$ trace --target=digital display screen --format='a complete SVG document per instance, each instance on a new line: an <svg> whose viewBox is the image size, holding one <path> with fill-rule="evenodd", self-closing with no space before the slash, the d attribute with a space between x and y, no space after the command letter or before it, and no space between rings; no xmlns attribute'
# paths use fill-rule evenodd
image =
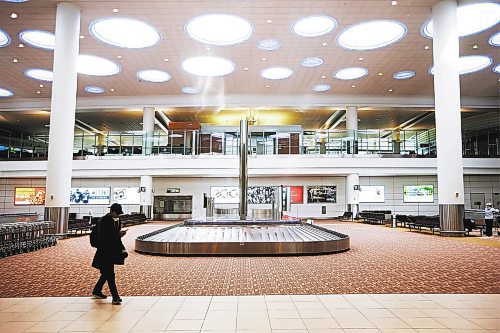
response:
<svg viewBox="0 0 500 333"><path fill-rule="evenodd" d="M276 187L270 186L253 186L248 188L247 203L252 204L268 204L273 203L276 191Z"/></svg>
<svg viewBox="0 0 500 333"><path fill-rule="evenodd" d="M214 203L239 203L239 188L237 187L225 186L213 186L212 188L211 186L210 196L214 199Z"/></svg>
<svg viewBox="0 0 500 333"><path fill-rule="evenodd" d="M140 194L138 190L138 187L129 187L125 188L113 188L112 197L112 202L114 203L127 204L140 204Z"/></svg>
<svg viewBox="0 0 500 333"><path fill-rule="evenodd" d="M70 204L77 205L106 205L110 203L110 188L84 188L80 187L78 188L71 188L70 197Z"/></svg>
<svg viewBox="0 0 500 333"><path fill-rule="evenodd" d="M46 191L46 187L16 187L15 192L14 205L20 206L27 205L25 206L34 205L44 205L45 203Z"/></svg>
<svg viewBox="0 0 500 333"><path fill-rule="evenodd" d="M381 203L385 202L385 199L384 186L383 186L361 185L359 191L359 202L362 203Z"/></svg>
<svg viewBox="0 0 500 333"><path fill-rule="evenodd" d="M430 203L434 202L434 192L433 185L405 185L403 188L403 202L408 203L416 203L425 202Z"/></svg>
<svg viewBox="0 0 500 333"><path fill-rule="evenodd" d="M336 186L319 186L307 186L307 203L336 203Z"/></svg>

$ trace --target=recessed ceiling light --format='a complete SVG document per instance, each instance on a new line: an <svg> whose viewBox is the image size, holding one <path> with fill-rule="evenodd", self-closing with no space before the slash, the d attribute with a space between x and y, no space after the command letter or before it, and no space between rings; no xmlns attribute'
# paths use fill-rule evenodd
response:
<svg viewBox="0 0 500 333"><path fill-rule="evenodd" d="M266 20L267 23L270 24L273 22L271 19Z"/></svg>
<svg viewBox="0 0 500 333"><path fill-rule="evenodd" d="M40 84L39 87L42 88L45 86L42 84Z"/></svg>
<svg viewBox="0 0 500 333"><path fill-rule="evenodd" d="M199 92L199 89L195 87L184 87L180 90L184 93L189 94L195 94Z"/></svg>
<svg viewBox="0 0 500 333"><path fill-rule="evenodd" d="M110 91L113 92L116 90L113 88L111 88Z"/></svg>
<svg viewBox="0 0 500 333"><path fill-rule="evenodd" d="M316 92L323 92L331 89L331 86L328 84L316 84L313 88L312 90Z"/></svg>
<svg viewBox="0 0 500 333"><path fill-rule="evenodd" d="M14 58L12 62L14 63L18 63L18 59L16 58Z"/></svg>
<svg viewBox="0 0 500 333"><path fill-rule="evenodd" d="M24 46L24 44L20 43L19 43L18 47L21 48L25 47Z"/></svg>
<svg viewBox="0 0 500 333"><path fill-rule="evenodd" d="M395 73L393 76L394 79L399 80L409 79L415 76L415 72L411 71L402 71Z"/></svg>
<svg viewBox="0 0 500 333"><path fill-rule="evenodd" d="M361 57L357 59L360 61L363 61L365 59Z"/></svg>
<svg viewBox="0 0 500 333"><path fill-rule="evenodd" d="M8 34L7 33L0 29L0 47L4 47L10 44L10 38Z"/></svg>
<svg viewBox="0 0 500 333"><path fill-rule="evenodd" d="M52 82L53 80L53 72L49 70L36 68L30 68L32 69L27 69L24 74L28 77L34 79L43 81Z"/></svg>
<svg viewBox="0 0 500 333"><path fill-rule="evenodd" d="M424 49L427 50L430 48L430 47L426 45L425 47L424 45Z"/></svg>
<svg viewBox="0 0 500 333"><path fill-rule="evenodd" d="M0 88L0 97L10 97L14 95L14 93L13 92L9 90L4 88Z"/></svg>
<svg viewBox="0 0 500 333"><path fill-rule="evenodd" d="M116 9L116 8L112 10L114 14L115 13L118 13L119 11L119 9Z"/></svg>
<svg viewBox="0 0 500 333"><path fill-rule="evenodd" d="M120 67L115 63L107 59L91 55L85 55L79 54L77 62L77 71L79 74L99 76L108 76L116 74L121 71Z"/></svg>
<svg viewBox="0 0 500 333"><path fill-rule="evenodd" d="M80 39L84 39L86 37L84 35L80 35L79 37Z"/></svg>
<svg viewBox="0 0 500 333"><path fill-rule="evenodd" d="M151 69L149 70L144 70L140 71L137 73L137 77L141 80L156 83L160 83L165 82L171 79L171 75L168 73L163 71Z"/></svg>
<svg viewBox="0 0 500 333"><path fill-rule="evenodd" d="M324 35L332 31L337 26L337 22L334 18L327 16L320 15L316 16L310 16L302 18L295 22L292 26L292 31L293 31L300 36L307 37L315 37Z"/></svg>
<svg viewBox="0 0 500 333"><path fill-rule="evenodd" d="M381 76L384 74L381 72L379 72L378 75Z"/></svg>
<svg viewBox="0 0 500 333"><path fill-rule="evenodd" d="M118 54L117 59L122 59L122 57L123 56L119 55Z"/></svg>
<svg viewBox="0 0 500 333"><path fill-rule="evenodd" d="M266 85L265 88L270 88L270 85Z"/></svg>
<svg viewBox="0 0 500 333"><path fill-rule="evenodd" d="M267 58L263 57L265 58L260 59L263 61L267 61Z"/></svg>
<svg viewBox="0 0 500 333"><path fill-rule="evenodd" d="M394 90L392 89L388 89L388 92L392 92Z"/></svg>
<svg viewBox="0 0 500 333"><path fill-rule="evenodd" d="M257 48L261 49L262 50L270 51L278 49L281 45L281 42L277 41L279 40L271 39L264 39L266 40L261 40L261 41L257 43Z"/></svg>
<svg viewBox="0 0 500 333"><path fill-rule="evenodd" d="M497 47L500 46L500 32L498 32L492 36L489 40L489 44L490 44Z"/></svg>
<svg viewBox="0 0 500 333"><path fill-rule="evenodd" d="M471 47L474 49L478 49L478 45L476 44L475 44Z"/></svg>
<svg viewBox="0 0 500 333"><path fill-rule="evenodd" d="M321 78L324 79L327 77L324 75L322 75Z"/></svg>
<svg viewBox="0 0 500 333"><path fill-rule="evenodd" d="M302 65L302 66L311 68L314 67L321 66L319 65L323 64L323 60L321 58L315 57L310 57L303 59L301 63Z"/></svg>
<svg viewBox="0 0 500 333"><path fill-rule="evenodd" d="M283 67L271 67L264 70L260 73L261 77L272 80L277 80L289 78L294 73L291 69Z"/></svg>
<svg viewBox="0 0 500 333"><path fill-rule="evenodd" d="M391 0L391 5L395 6L399 3L397 1L393 0L392 2Z"/></svg>
<svg viewBox="0 0 500 333"><path fill-rule="evenodd" d="M371 50L387 46L397 42L403 38L407 34L407 29L405 25L399 22L390 20L374 20L354 25L343 31L337 38L337 42L341 47L352 50Z"/></svg>
<svg viewBox="0 0 500 333"><path fill-rule="evenodd" d="M338 79L345 80L349 80L358 79L368 74L368 70L366 68L360 67L348 67L350 68L345 68L338 71L334 74L334 77Z"/></svg>
<svg viewBox="0 0 500 333"><path fill-rule="evenodd" d="M184 30L190 37L198 41L206 44L223 46L226 45L232 45L240 43L248 39L253 33L253 26L249 21L239 16L227 14L208 14L191 18L185 25Z"/></svg>
<svg viewBox="0 0 500 333"><path fill-rule="evenodd" d="M500 74L500 64L497 64L493 69L494 72ZM500 79L499 80L500 82Z"/></svg>
<svg viewBox="0 0 500 333"><path fill-rule="evenodd" d="M85 91L91 93L96 94L100 94L104 92L104 88L96 86L88 86L84 88Z"/></svg>
<svg viewBox="0 0 500 333"><path fill-rule="evenodd" d="M194 57L186 59L182 63L182 68L189 73L198 76L206 76L210 77L215 76L224 76L229 74L233 72L235 68L235 64L229 60L222 58L218 57L206 56L201 56L199 57Z"/></svg>
<svg viewBox="0 0 500 333"><path fill-rule="evenodd" d="M355 85L350 86L353 88L354 88L357 86Z"/></svg>
<svg viewBox="0 0 500 333"><path fill-rule="evenodd" d="M248 67L245 67L244 70L247 71L248 71Z"/></svg>
<svg viewBox="0 0 500 333"><path fill-rule="evenodd" d="M466 56L460 57L458 62L459 74L460 75L472 73L482 70L486 68L492 64L492 60L490 57L477 55L472 55L470 56ZM434 65L429 70L430 74L434 75L435 71L434 70Z"/></svg>
<svg viewBox="0 0 500 333"><path fill-rule="evenodd" d="M323 47L326 47L327 45L326 41L325 43L324 41L322 44Z"/></svg>
<svg viewBox="0 0 500 333"><path fill-rule="evenodd" d="M500 15L500 4L491 2L484 2L480 3L475 3L458 6L457 13L457 21L459 37L462 37L478 33L498 24ZM421 27L421 34L429 38L433 38L433 22L431 18Z"/></svg>
<svg viewBox="0 0 500 333"><path fill-rule="evenodd" d="M26 30L19 33L19 38L25 43L34 47L49 50L55 50L55 34L47 31L37 30Z"/></svg>
<svg viewBox="0 0 500 333"><path fill-rule="evenodd" d="M151 26L141 21L127 18L108 17L91 22L89 29L90 33L96 38L106 43L119 47L136 49L150 47L156 45L161 39L159 32Z"/></svg>
<svg viewBox="0 0 500 333"><path fill-rule="evenodd" d="M0 0L4 2L20 3L30 1L28 0Z"/></svg>
<svg viewBox="0 0 500 333"><path fill-rule="evenodd" d="M42 92L37 90L36 93L38 94L42 94L40 93Z"/></svg>
<svg viewBox="0 0 500 333"><path fill-rule="evenodd" d="M11 13L10 18L12 19L16 19L18 17L17 13Z"/></svg>

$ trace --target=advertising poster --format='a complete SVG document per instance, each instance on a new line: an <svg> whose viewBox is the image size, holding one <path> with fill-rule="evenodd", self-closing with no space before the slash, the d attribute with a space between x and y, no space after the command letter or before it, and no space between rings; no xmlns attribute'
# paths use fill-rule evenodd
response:
<svg viewBox="0 0 500 333"><path fill-rule="evenodd" d="M114 203L127 204L140 204L140 194L138 191L138 187L128 187L126 188L113 188L112 202Z"/></svg>
<svg viewBox="0 0 500 333"><path fill-rule="evenodd" d="M285 186L284 189L284 196L288 198L288 192L290 192L290 203L293 204L303 204L303 186Z"/></svg>
<svg viewBox="0 0 500 333"><path fill-rule="evenodd" d="M223 186L213 186L211 187L210 196L215 199L214 200L215 203L239 203L239 188L237 187Z"/></svg>
<svg viewBox="0 0 500 333"><path fill-rule="evenodd" d="M276 187L270 186L253 186L248 188L248 192L247 201L250 204L268 204L273 203L276 190Z"/></svg>
<svg viewBox="0 0 500 333"><path fill-rule="evenodd" d="M45 205L46 187L16 187L15 192L14 205L18 206L27 205Z"/></svg>
<svg viewBox="0 0 500 333"><path fill-rule="evenodd" d="M362 203L381 203L385 202L385 194L384 190L385 190L384 186L380 186L362 185L361 187L360 185L359 196L359 202Z"/></svg>
<svg viewBox="0 0 500 333"><path fill-rule="evenodd" d="M434 196L433 185L404 185L403 190L403 202L408 203L418 203L423 202L430 203L434 202Z"/></svg>
<svg viewBox="0 0 500 333"><path fill-rule="evenodd" d="M336 203L336 186L324 186L307 186L307 203Z"/></svg>
<svg viewBox="0 0 500 333"><path fill-rule="evenodd" d="M110 202L110 187L106 188L71 188L70 197L70 204L77 205L108 205Z"/></svg>

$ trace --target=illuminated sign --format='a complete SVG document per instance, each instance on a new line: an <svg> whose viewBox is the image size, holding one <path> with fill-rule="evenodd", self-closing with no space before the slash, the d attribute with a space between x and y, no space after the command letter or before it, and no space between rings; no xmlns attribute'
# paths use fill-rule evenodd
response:
<svg viewBox="0 0 500 333"><path fill-rule="evenodd" d="M405 185L403 188L403 202L408 203L414 203L425 202L430 203L434 202L434 194L433 185Z"/></svg>
<svg viewBox="0 0 500 333"><path fill-rule="evenodd" d="M70 197L70 204L77 205L106 205L110 203L110 188L83 188L71 188Z"/></svg>
<svg viewBox="0 0 500 333"><path fill-rule="evenodd" d="M45 205L46 188L44 187L16 187L15 192L14 205Z"/></svg>

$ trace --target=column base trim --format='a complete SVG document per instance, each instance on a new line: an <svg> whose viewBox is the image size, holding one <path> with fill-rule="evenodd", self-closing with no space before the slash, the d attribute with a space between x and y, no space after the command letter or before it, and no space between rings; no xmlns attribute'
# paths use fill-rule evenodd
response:
<svg viewBox="0 0 500 333"><path fill-rule="evenodd" d="M51 233L59 235L65 235L68 233L69 213L69 207L45 207L44 212L44 220L51 221L55 222L55 226Z"/></svg>

